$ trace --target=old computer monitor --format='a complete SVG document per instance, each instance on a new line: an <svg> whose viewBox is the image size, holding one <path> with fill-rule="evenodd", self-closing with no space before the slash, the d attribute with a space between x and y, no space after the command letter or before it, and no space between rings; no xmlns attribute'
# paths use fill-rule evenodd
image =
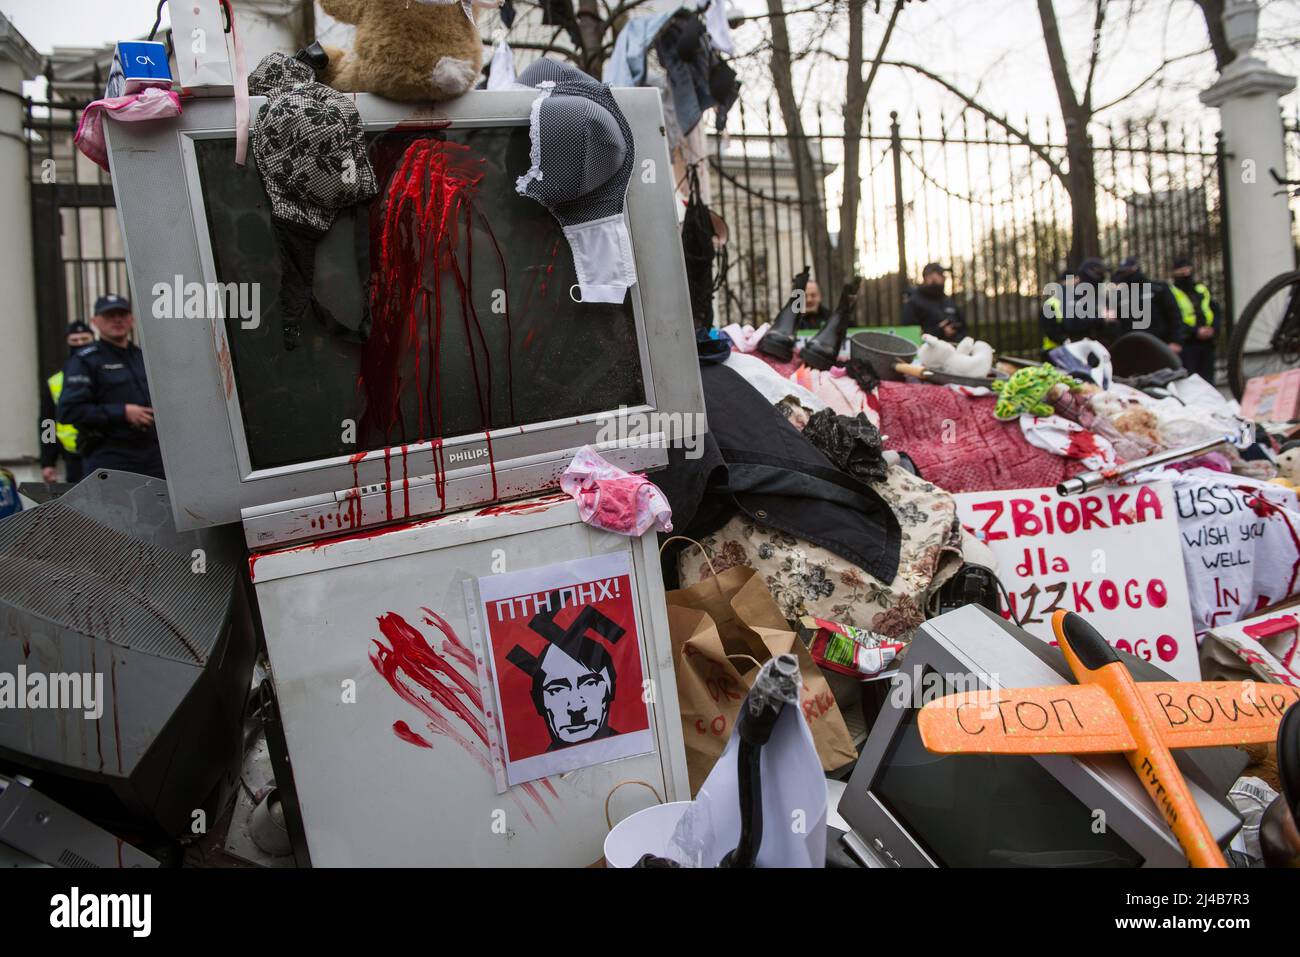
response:
<svg viewBox="0 0 1300 957"><path fill-rule="evenodd" d="M638 280L622 304L580 303L573 257L558 221L541 205L516 193L516 179L530 167L528 114L536 94L530 91L476 91L445 103L418 106L356 95L380 194L368 204L342 214L316 250L313 292L331 313L328 323L308 315L296 350L283 348L280 321L281 263L267 197L251 152L246 167L235 166L234 101L222 98L189 99L176 120L106 125L116 199L121 212L131 287L178 529L242 521L252 548L332 535L517 496L552 487L577 450L588 443L629 471L666 465L666 442L690 442L704 429L703 406L672 174L657 91L631 89L614 92L635 136L635 165L625 204ZM384 199L414 145L424 141L438 154L468 158L480 178L452 222L454 255L417 262L409 217L395 233L388 260L378 252ZM378 340L370 296L381 261L427 287L409 336L417 347ZM397 405L374 398L390 386ZM254 96L250 110L255 118L265 100Z"/></svg>
<svg viewBox="0 0 1300 957"><path fill-rule="evenodd" d="M947 693L980 688L1025 687L1072 683L1061 652L978 605L969 605L924 623L909 646L893 688L871 731L838 808L853 830L844 840L851 851L871 865L909 867L1169 867L1188 864L1177 841L1122 755L937 755L925 750L916 725L919 705ZM1242 826L1240 818L1223 797L1248 760L1237 748L1174 752L1200 809L1222 848ZM1149 663L1125 657L1137 680L1172 680Z"/></svg>

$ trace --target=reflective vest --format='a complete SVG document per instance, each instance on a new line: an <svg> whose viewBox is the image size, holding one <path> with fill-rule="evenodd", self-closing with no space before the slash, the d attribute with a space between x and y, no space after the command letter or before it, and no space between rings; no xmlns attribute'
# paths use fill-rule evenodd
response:
<svg viewBox="0 0 1300 957"><path fill-rule="evenodd" d="M1194 327L1198 325L1197 307L1189 295L1176 285L1170 283L1170 289L1180 309L1183 322L1188 326ZM1213 327L1215 317L1211 304L1211 294L1208 288L1202 283L1197 283L1194 287L1194 291L1200 298L1200 310L1205 319L1205 325Z"/></svg>
<svg viewBox="0 0 1300 957"><path fill-rule="evenodd" d="M56 422L56 435L63 449L68 453L77 454L77 439L78 435L76 427L72 425ZM53 398L56 409L64 386L64 373L60 371L50 377L47 381L48 387Z"/></svg>
<svg viewBox="0 0 1300 957"><path fill-rule="evenodd" d="M1062 318L1063 313L1062 304L1059 298L1055 297L1051 297L1045 301L1044 306L1045 314L1053 315L1057 319ZM1044 334L1042 341L1042 348L1043 352L1049 352L1061 345Z"/></svg>

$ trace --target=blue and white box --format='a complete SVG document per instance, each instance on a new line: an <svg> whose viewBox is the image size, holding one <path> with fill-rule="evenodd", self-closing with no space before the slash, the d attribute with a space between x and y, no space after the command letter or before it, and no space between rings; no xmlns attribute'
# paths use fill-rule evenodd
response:
<svg viewBox="0 0 1300 957"><path fill-rule="evenodd" d="M165 43L149 41L122 41L117 44L117 60L120 65L124 82L122 93L132 94L148 87L171 88L173 80Z"/></svg>

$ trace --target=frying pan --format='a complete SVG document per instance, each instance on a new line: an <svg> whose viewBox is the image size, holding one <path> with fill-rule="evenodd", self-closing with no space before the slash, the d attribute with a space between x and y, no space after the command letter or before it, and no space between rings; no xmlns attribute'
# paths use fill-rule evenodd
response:
<svg viewBox="0 0 1300 957"><path fill-rule="evenodd" d="M991 383L1004 376L992 375L985 377L974 377L955 375L928 369L913 363L897 363L894 370L903 375L912 376L926 382L941 385L958 385L970 387L980 387L991 388Z"/></svg>

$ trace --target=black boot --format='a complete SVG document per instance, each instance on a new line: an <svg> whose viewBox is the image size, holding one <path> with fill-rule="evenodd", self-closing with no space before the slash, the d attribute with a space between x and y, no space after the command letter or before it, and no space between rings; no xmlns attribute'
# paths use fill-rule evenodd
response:
<svg viewBox="0 0 1300 957"><path fill-rule="evenodd" d="M836 363L847 332L853 322L857 297L861 282L860 277L856 277L843 288L838 306L821 330L805 344L800 354L804 364L816 370L828 370Z"/></svg>
<svg viewBox="0 0 1300 957"><path fill-rule="evenodd" d="M768 331L758 345L758 350L782 362L788 362L793 358L798 326L804 310L804 295L810 276L810 266L805 266L804 270L795 277L791 296Z"/></svg>

